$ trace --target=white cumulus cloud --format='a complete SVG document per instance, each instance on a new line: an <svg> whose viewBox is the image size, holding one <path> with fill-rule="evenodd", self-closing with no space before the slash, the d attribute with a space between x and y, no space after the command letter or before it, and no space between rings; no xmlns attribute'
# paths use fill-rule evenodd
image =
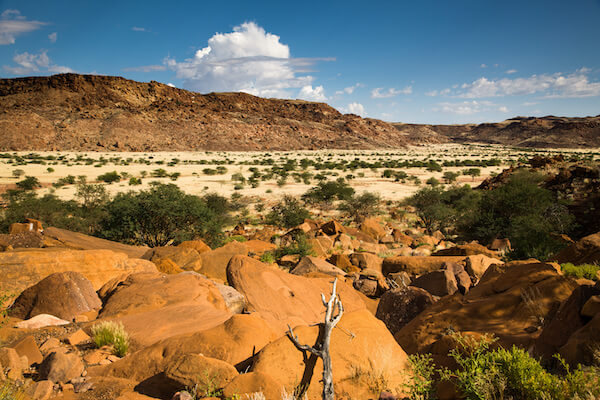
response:
<svg viewBox="0 0 600 400"><path fill-rule="evenodd" d="M166 66L175 72L177 77L182 79L186 88L202 92L219 91L241 91L265 97L292 97L294 91L312 85L313 77L309 75L299 75L307 70L319 59L291 58L289 46L280 42L280 36L266 32L263 28L252 22L247 22L234 28L232 33L217 33L210 38L207 46L197 51L193 57L180 62L172 58L165 59Z"/></svg>
<svg viewBox="0 0 600 400"><path fill-rule="evenodd" d="M408 86L402 89L390 88L386 90L383 88L376 88L371 91L371 98L388 98L403 94L407 95L412 93L412 86Z"/></svg>
<svg viewBox="0 0 600 400"><path fill-rule="evenodd" d="M299 93L299 98L306 100L312 101L321 102L327 101L327 97L325 96L325 92L323 86L318 86L313 88L311 85L307 85L302 87Z"/></svg>
<svg viewBox="0 0 600 400"><path fill-rule="evenodd" d="M349 104L348 103L347 110L349 113L356 114L360 116L364 116L365 114L365 110L363 105L357 102L354 102Z"/></svg>
<svg viewBox="0 0 600 400"><path fill-rule="evenodd" d="M15 75L28 75L38 73L63 73L74 72L71 68L54 64L52 62L48 56L47 51L43 51L38 54L31 54L27 52L17 54L12 58L16 66L12 66L4 65L4 69Z"/></svg>
<svg viewBox="0 0 600 400"><path fill-rule="evenodd" d="M596 81L590 81L588 74L590 70L583 68L569 74L558 73L552 74L533 75L529 77L521 78L506 78L494 80L483 77L476 80L471 83L465 83L461 86L461 90L456 93L457 97L472 98L480 98L501 96L524 95L538 94L547 98L568 98L600 96L600 82Z"/></svg>
<svg viewBox="0 0 600 400"><path fill-rule="evenodd" d="M0 14L0 45L14 44L17 36L29 32L39 29L46 24L44 22L34 21L29 21L23 16L22 16L18 10L8 9Z"/></svg>

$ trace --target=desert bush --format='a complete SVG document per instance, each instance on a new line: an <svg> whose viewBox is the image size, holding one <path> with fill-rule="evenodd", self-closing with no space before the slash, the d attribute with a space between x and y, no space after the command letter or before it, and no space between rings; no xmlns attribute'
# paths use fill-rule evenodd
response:
<svg viewBox="0 0 600 400"><path fill-rule="evenodd" d="M19 178L24 175L25 175L25 171L22 169L16 169L12 171L12 176L18 179Z"/></svg>
<svg viewBox="0 0 600 400"><path fill-rule="evenodd" d="M115 171L111 171L113 172L108 172L98 176L96 180L110 184L114 182L119 182L121 179L121 175Z"/></svg>
<svg viewBox="0 0 600 400"><path fill-rule="evenodd" d="M33 190L37 188L41 187L41 185L39 181L36 177L30 176L26 176L23 180L16 183L16 185L19 189L29 191Z"/></svg>
<svg viewBox="0 0 600 400"><path fill-rule="evenodd" d="M408 392L410 399L419 400L425 400L434 399L436 390L435 385L436 381L435 380L437 372L432 356L429 354L417 354L409 355L410 373L410 380L404 385Z"/></svg>
<svg viewBox="0 0 600 400"><path fill-rule="evenodd" d="M354 189L347 184L343 179L340 180L323 182L319 182L318 185L308 190L302 197L303 200L310 204L321 203L330 203L336 200L349 200L354 194Z"/></svg>
<svg viewBox="0 0 600 400"><path fill-rule="evenodd" d="M141 178L131 177L128 182L129 186L141 185L142 184L142 180Z"/></svg>
<svg viewBox="0 0 600 400"><path fill-rule="evenodd" d="M54 168L50 167L49 167L46 169L48 173L52 173L55 172Z"/></svg>
<svg viewBox="0 0 600 400"><path fill-rule="evenodd" d="M447 172L444 172L443 177L444 182L448 184L455 182L458 176L458 173L449 171L445 171Z"/></svg>
<svg viewBox="0 0 600 400"><path fill-rule="evenodd" d="M565 263L561 265L562 271L565 276L570 276L579 279L583 278L598 281L598 272L600 269L600 265L590 264L575 265L571 263Z"/></svg>
<svg viewBox="0 0 600 400"><path fill-rule="evenodd" d="M77 185L75 197L80 200L84 208L88 210L95 209L99 208L105 205L109 201L109 196L106 190L106 187L100 184L91 184L81 183Z"/></svg>
<svg viewBox="0 0 600 400"><path fill-rule="evenodd" d="M272 253L277 261L286 255L299 255L300 257L309 256L314 256L316 255L312 247L308 242L304 234L297 234L289 245L277 249Z"/></svg>
<svg viewBox="0 0 600 400"><path fill-rule="evenodd" d="M129 336L122 323L118 323L111 321L103 321L92 326L91 331L93 340L96 346L99 348L107 345L112 346L114 354L120 357L124 357L129 348Z"/></svg>
<svg viewBox="0 0 600 400"><path fill-rule="evenodd" d="M151 172L151 176L157 178L163 178L168 176L168 172L164 169L163 168L159 168L152 171Z"/></svg>
<svg viewBox="0 0 600 400"><path fill-rule="evenodd" d="M100 234L108 239L137 244L145 244L152 247L163 246L172 241L176 242L201 237L211 245L218 244L222 239L222 228L228 220L226 213L221 210L217 212L219 208L218 204L209 205L206 199L184 193L175 184L163 184L152 181L150 189L137 192L120 193L106 205L107 215L100 223L101 229Z"/></svg>
<svg viewBox="0 0 600 400"><path fill-rule="evenodd" d="M47 194L39 198L35 192L25 191L9 191L3 194L3 198L6 204L5 208L1 211L0 226L0 230L7 231L11 223L21 222L26 218L32 218L37 219L43 222L45 226L51 226L81 232L90 233L90 223L84 209L80 205L79 203L73 200L68 201L62 200L52 194Z"/></svg>
<svg viewBox="0 0 600 400"><path fill-rule="evenodd" d="M538 186L543 180L543 175L524 171L513 175L506 184L492 190L483 193L480 204L474 215L474 220L468 225L463 227L463 231L467 239L476 239L483 243L487 243L496 237L505 237L509 238L515 250L509 255L514 258L532 258L544 259L559 250L563 244L555 234L569 233L573 220L566 207L558 202L551 192Z"/></svg>
<svg viewBox="0 0 600 400"><path fill-rule="evenodd" d="M60 178L57 180L58 181L53 183L53 186L58 188L69 184L74 184L76 180L75 176L71 175L67 175L66 177Z"/></svg>
<svg viewBox="0 0 600 400"><path fill-rule="evenodd" d="M310 214L308 210L302 206L299 200L294 197L286 194L279 203L272 207L271 211L267 214L266 219L268 224L279 226L289 229L302 223L307 218L309 218Z"/></svg>
<svg viewBox="0 0 600 400"><path fill-rule="evenodd" d="M551 399L596 398L600 393L600 375L598 370L594 368L584 370L581 366L573 371L559 356L555 356L564 370L563 374L553 374L543 368L539 361L533 358L524 350L515 346L509 349L501 348L490 350L490 346L496 339L489 335L484 335L479 338L453 333L453 338L457 345L454 349L450 351L450 356L456 361L458 368L453 371L445 369L439 371L442 379L453 379L461 393L466 399L522 399L526 400L543 399Z"/></svg>
<svg viewBox="0 0 600 400"><path fill-rule="evenodd" d="M8 380L3 381L5 382L0 382L0 400L25 400L30 398L25 395L21 388L18 387L16 383Z"/></svg>
<svg viewBox="0 0 600 400"><path fill-rule="evenodd" d="M379 194L368 192L363 192L361 195L354 196L349 199L344 201L339 205L338 209L358 221L359 220L373 215L379 212L379 207L381 200Z"/></svg>
<svg viewBox="0 0 600 400"><path fill-rule="evenodd" d="M472 179L473 181L475 177L480 176L481 172L482 171L478 168L468 168L470 169L463 170L462 173L463 175L467 175L472 177Z"/></svg>
<svg viewBox="0 0 600 400"><path fill-rule="evenodd" d="M439 180L434 177L430 177L426 182L426 184L431 186L434 187L439 186L440 184Z"/></svg>
<svg viewBox="0 0 600 400"><path fill-rule="evenodd" d="M266 252L261 255L260 260L261 262L268 263L270 264L275 262L276 260L274 255L270 252Z"/></svg>

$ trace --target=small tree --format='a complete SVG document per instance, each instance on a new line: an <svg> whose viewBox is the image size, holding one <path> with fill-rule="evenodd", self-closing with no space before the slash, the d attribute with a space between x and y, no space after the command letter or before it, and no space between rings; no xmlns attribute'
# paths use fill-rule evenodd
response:
<svg viewBox="0 0 600 400"><path fill-rule="evenodd" d="M103 182L110 184L114 182L119 182L121 179L121 175L116 172L117 171L111 171L113 172L108 172L97 177L97 180Z"/></svg>
<svg viewBox="0 0 600 400"><path fill-rule="evenodd" d="M39 181L36 177L30 176L26 176L25 179L16 183L17 187L23 190L29 191L41 187L41 185Z"/></svg>
<svg viewBox="0 0 600 400"><path fill-rule="evenodd" d="M381 201L379 194L364 192L345 201L339 206L339 210L354 218L357 221L365 218L379 212L379 205Z"/></svg>
<svg viewBox="0 0 600 400"><path fill-rule="evenodd" d="M24 175L25 175L25 171L22 169L16 169L12 171L12 173L13 177L17 178L17 179Z"/></svg>
<svg viewBox="0 0 600 400"><path fill-rule="evenodd" d="M321 294L322 302L326 309L324 322L319 325L321 333L317 342L314 346L305 345L301 345L289 324L287 333L289 338L297 349L304 352L307 351L316 356L321 358L323 362L323 383L322 400L334 400L335 396L334 390L332 365L330 351L331 332L341 319L344 311L342 303L336 292L337 278L334 280L331 295L328 302L323 294ZM302 397L303 393L299 393L298 398ZM305 391L307 388L301 388Z"/></svg>
<svg viewBox="0 0 600 400"><path fill-rule="evenodd" d="M291 228L300 224L307 218L310 216L309 211L301 205L300 201L292 196L286 194L281 201L271 209L271 211L266 218L268 223L274 225L281 226L285 228Z"/></svg>
<svg viewBox="0 0 600 400"><path fill-rule="evenodd" d="M443 177L444 182L448 184L455 182L458 176L458 173L449 171L445 171L447 172L444 172Z"/></svg>
<svg viewBox="0 0 600 400"><path fill-rule="evenodd" d="M469 168L469 169L462 171L463 175L467 175L471 176L473 181L475 177L480 176L481 172L482 171L478 168Z"/></svg>

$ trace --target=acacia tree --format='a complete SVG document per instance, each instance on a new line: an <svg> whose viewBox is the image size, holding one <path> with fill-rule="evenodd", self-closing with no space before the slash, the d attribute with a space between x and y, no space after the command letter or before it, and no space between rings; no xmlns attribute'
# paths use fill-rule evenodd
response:
<svg viewBox="0 0 600 400"><path fill-rule="evenodd" d="M342 303L336 292L337 277L333 282L331 295L328 302L323 294L321 294L322 302L326 309L325 318L323 323L319 324L322 333L319 337L320 339L314 346L304 345L300 344L297 337L290 326L288 324L288 336L297 349L301 351L307 351L316 356L321 358L323 362L323 383L322 400L335 400L332 366L330 351L331 332L340 320L344 311ZM304 394L300 393L298 399Z"/></svg>

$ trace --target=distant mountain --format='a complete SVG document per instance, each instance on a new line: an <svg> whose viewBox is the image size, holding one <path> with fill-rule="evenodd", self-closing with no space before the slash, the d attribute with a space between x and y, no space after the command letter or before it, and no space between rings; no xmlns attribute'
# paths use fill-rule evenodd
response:
<svg viewBox="0 0 600 400"><path fill-rule="evenodd" d="M406 133L418 130L427 132L431 140L440 142L447 141L461 143L469 143L473 142L525 147L547 148L551 147L572 148L600 147L600 115L593 117L575 118L548 116L539 118L533 117L518 117L497 123L493 123L458 125L425 125L394 123L397 129Z"/></svg>
<svg viewBox="0 0 600 400"><path fill-rule="evenodd" d="M478 142L533 147L600 147L600 117L576 118L547 117L541 118L520 117L498 123L474 125L428 125L391 123L350 114L342 114L328 104L296 100L266 99L243 93L211 93L205 95L171 87L157 82L143 83L116 77L92 75L61 74L48 77L31 77L0 80L0 151L39 150L158 151L235 150L367 149L386 148L401 148L407 145L452 142Z"/></svg>
<svg viewBox="0 0 600 400"><path fill-rule="evenodd" d="M171 87L157 82L142 83L118 77L70 74L61 74L48 77L32 77L0 80L0 150L88 150L113 151L255 150L346 149L400 148L414 142L414 138L399 133L393 125L379 120L362 118L351 114L344 115L326 104L296 100L266 99L243 93L211 93L205 95Z"/></svg>

